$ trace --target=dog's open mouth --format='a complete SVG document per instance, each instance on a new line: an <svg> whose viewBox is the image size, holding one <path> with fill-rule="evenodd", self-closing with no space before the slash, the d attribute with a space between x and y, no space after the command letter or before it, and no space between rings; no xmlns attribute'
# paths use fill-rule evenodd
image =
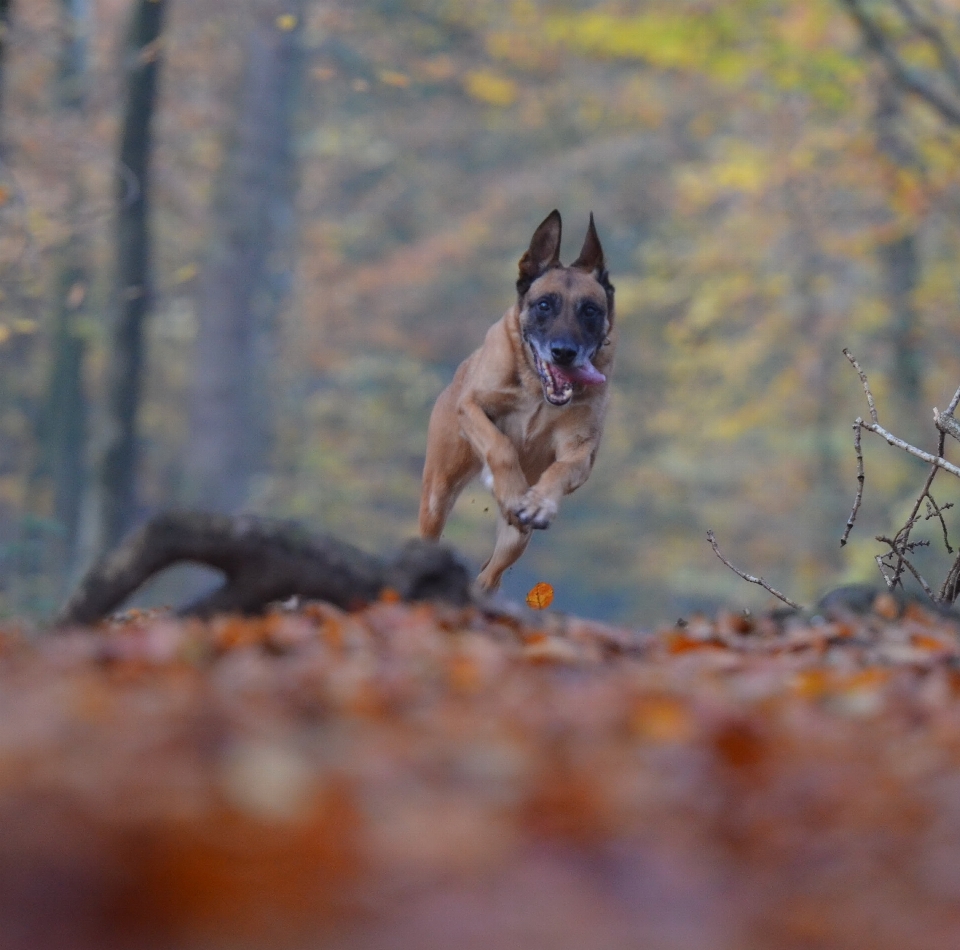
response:
<svg viewBox="0 0 960 950"><path fill-rule="evenodd" d="M575 383L590 385L597 385L606 381L606 377L596 369L588 359L581 367L562 367L543 361L539 356L534 346L530 346L534 364L542 384L546 400L554 406L564 406L572 399Z"/></svg>

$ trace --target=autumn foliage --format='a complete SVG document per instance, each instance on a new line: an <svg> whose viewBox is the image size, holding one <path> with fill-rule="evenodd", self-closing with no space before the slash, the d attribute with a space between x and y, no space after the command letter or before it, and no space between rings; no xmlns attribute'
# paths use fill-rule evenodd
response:
<svg viewBox="0 0 960 950"><path fill-rule="evenodd" d="M353 614L317 602L260 618L181 622L163 613L130 613L111 623L36 640L8 628L0 641L0 946L14 948L256 946L397 948L496 947L807 948L950 948L960 939L957 879L960 686L957 624L884 596L867 615L780 619L732 613L646 633L548 613L513 616L385 600Z"/></svg>
<svg viewBox="0 0 960 950"><path fill-rule="evenodd" d="M298 49L292 130L296 185L259 303L273 313L248 390L256 394L258 446L246 507L336 533L372 551L413 534L428 412L456 367L513 299L517 259L533 226L555 205L584 224L591 209L602 223L621 328L611 412L595 472L546 539L538 537L507 585L519 600L539 578L550 577L565 608L637 622L748 595L702 540L711 527L732 553L804 602L840 580L876 579L874 534L889 531L893 511L910 502L917 470L908 459L890 460L871 486L859 533L842 552L836 542L854 491L855 465L848 431L862 398L840 351L849 345L868 366L891 426L909 439L956 387L958 131L897 86L867 47L845 4L829 0L645 0L636 4L531 2L196 0L171 4L162 45L151 208L154 288L139 433L138 517L190 501L191 394L211 373L196 361L222 207L236 209L260 194L225 174L242 162L243 89L264 87L250 45L254 21L270 23ZM118 127L124 94L120 52L131 0L69 5L90 14L83 30L72 30L56 0L17 3L3 45L0 190L0 612L50 613L64 594L69 529L57 504L58 459L79 464L90 452L47 445L60 431L55 408L84 403L93 424L105 395L112 311ZM939 63L928 26L955 55L960 45L953 5L867 3L913 75L930 78ZM485 492L469 489L450 521L450 539L479 562L487 555L496 517ZM81 38L88 51L81 113L59 105L66 40ZM56 386L58 303L68 335L86 354L73 396ZM84 266L79 277L61 265L75 250ZM925 34L903 18L907 7L921 11Z"/></svg>

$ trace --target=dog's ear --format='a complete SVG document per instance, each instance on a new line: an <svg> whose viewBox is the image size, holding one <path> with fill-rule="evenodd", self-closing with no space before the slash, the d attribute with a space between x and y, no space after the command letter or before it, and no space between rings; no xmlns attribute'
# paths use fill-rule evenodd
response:
<svg viewBox="0 0 960 950"><path fill-rule="evenodd" d="M587 233L578 258L569 266L592 273L596 276L605 271L605 266L603 250L595 227L593 214L591 211Z"/></svg>
<svg viewBox="0 0 960 950"><path fill-rule="evenodd" d="M613 319L614 288L610 281L604 258L603 250L595 227L593 214L591 211L588 229L583 246L577 259L570 266L590 273L605 290L608 303L609 319Z"/></svg>
<svg viewBox="0 0 960 950"><path fill-rule="evenodd" d="M560 266L559 255L561 239L562 223L559 211L554 209L539 226L534 233L528 249L524 253L519 262L519 277L517 283L518 292L522 297L535 279L548 270Z"/></svg>

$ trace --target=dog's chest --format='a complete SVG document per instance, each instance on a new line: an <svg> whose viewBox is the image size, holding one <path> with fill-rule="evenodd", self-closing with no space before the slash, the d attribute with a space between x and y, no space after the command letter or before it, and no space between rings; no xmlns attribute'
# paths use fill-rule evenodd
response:
<svg viewBox="0 0 960 950"><path fill-rule="evenodd" d="M541 399L536 400L522 401L514 410L507 413L498 421L497 426L510 440L515 447L523 469L529 475L528 469L537 469L541 471L554 461L555 451L554 431L563 414L563 410L548 405Z"/></svg>

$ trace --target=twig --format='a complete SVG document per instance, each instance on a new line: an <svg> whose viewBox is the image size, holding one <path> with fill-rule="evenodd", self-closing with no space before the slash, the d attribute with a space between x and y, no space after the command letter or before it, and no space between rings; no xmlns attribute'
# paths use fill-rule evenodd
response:
<svg viewBox="0 0 960 950"><path fill-rule="evenodd" d="M928 474L925 482L903 527L898 531L896 536L902 547L906 544L913 527L917 522L920 505L925 497L937 507L930 493L932 483L939 469L933 464ZM943 457L945 450L945 435L941 432L939 440L937 453L938 457ZM895 584L901 577L904 565L902 561L898 561L894 580ZM941 517L941 523L943 527L944 539L949 553L951 553L947 535L946 525Z"/></svg>
<svg viewBox="0 0 960 950"><path fill-rule="evenodd" d="M865 393L872 420L874 424L878 424L878 416L873 396L866 376L856 359L848 349L844 348L842 352L858 373L860 379ZM857 423L860 424L861 420L857 419Z"/></svg>
<svg viewBox="0 0 960 950"><path fill-rule="evenodd" d="M894 590L895 584L893 580L888 575L886 570L889 566L884 563L885 558L891 555L878 555L874 557L888 590Z"/></svg>
<svg viewBox="0 0 960 950"><path fill-rule="evenodd" d="M942 433L950 436L960 442L960 423L954 417L951 410L941 414L935 406L933 411L934 423L937 429Z"/></svg>
<svg viewBox="0 0 960 950"><path fill-rule="evenodd" d="M935 517L939 520L947 553L953 553L943 512L953 505L939 506L931 493L932 483L941 469L960 478L960 468L944 459L947 433L960 440L960 423L952 416L960 403L960 388L956 391L946 411L942 414L934 408L934 420L939 433L937 455L932 455L900 439L881 426L867 376L848 349L842 351L858 374L869 406L871 420L869 424L859 416L854 423L854 445L857 457L858 492L840 544L847 542L862 501L864 480L864 466L860 432L865 429L879 435L889 444L899 448L929 464L930 470L906 520L893 539L881 536L876 539L889 545L891 551L875 559L888 588L893 589L902 583L902 575L906 569L915 577L929 597L937 604L949 596L951 602L957 597L960 586L960 556L951 568L937 597L907 557L918 547L927 546L929 542L910 542L910 534L917 523ZM927 513L925 518L918 513L925 500L927 504ZM897 563L889 563L893 557Z"/></svg>
<svg viewBox="0 0 960 950"><path fill-rule="evenodd" d="M861 427L881 436L889 445L898 447L917 458L960 478L960 467L949 462L941 456L935 456L916 447L895 436L877 423L867 423L863 420L858 418L857 422Z"/></svg>
<svg viewBox="0 0 960 950"><path fill-rule="evenodd" d="M897 546L894 540L882 535L877 535L876 540L889 545L898 558L898 562L903 564L913 575L933 603L938 603L937 598L927 583L908 559L904 556L903 549L898 550ZM896 578L894 578L894 585L896 582Z"/></svg>
<svg viewBox="0 0 960 950"><path fill-rule="evenodd" d="M854 445L857 458L857 491L853 507L840 541L841 547L846 545L862 503L864 484L865 480L864 463L861 444L861 427L858 423L853 426L854 432Z"/></svg>
<svg viewBox="0 0 960 950"><path fill-rule="evenodd" d="M957 598L959 592L960 594L960 554L954 561L940 590L938 597L939 602L952 604Z"/></svg>
<svg viewBox="0 0 960 950"><path fill-rule="evenodd" d="M756 577L745 573L737 568L721 553L713 531L709 530L706 537L718 558L731 570L744 580L762 587L780 600L796 610L804 610L802 606L790 599L767 583L762 577Z"/></svg>
<svg viewBox="0 0 960 950"><path fill-rule="evenodd" d="M926 495L928 502L928 508L933 509L928 512L925 520L929 520L934 517L938 518L942 529L944 544L948 554L952 554L953 550L949 542L948 531L945 520L943 517L943 512L953 507L953 502L949 503L941 507L937 505L931 494L927 490Z"/></svg>
<svg viewBox="0 0 960 950"><path fill-rule="evenodd" d="M960 388L958 388L951 400L946 412L947 415L952 415L960 404Z"/></svg>

